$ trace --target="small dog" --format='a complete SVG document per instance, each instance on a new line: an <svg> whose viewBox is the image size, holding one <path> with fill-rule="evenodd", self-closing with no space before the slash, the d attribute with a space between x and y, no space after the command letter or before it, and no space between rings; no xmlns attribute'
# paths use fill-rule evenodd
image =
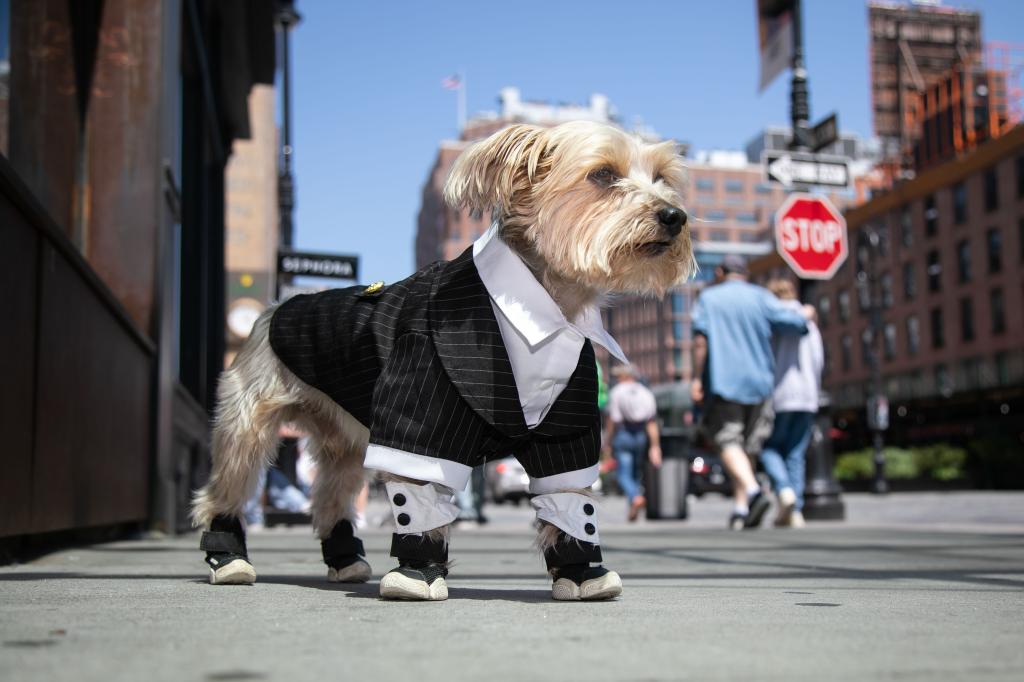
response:
<svg viewBox="0 0 1024 682"><path fill-rule="evenodd" d="M210 480L195 496L191 518L206 531L201 542L214 584L254 583L240 515L261 471L275 456L278 425L291 421L310 434L318 469L312 496L312 517L331 581L363 582L372 575L353 527L353 501L364 483L364 467L383 471L396 526L391 553L400 564L380 580L382 598L439 600L447 598L448 528L457 514L451 494L464 486L472 467L491 457L515 453L529 473L540 530L538 542L553 580L552 597L564 600L610 599L622 592L619 576L601 566L595 501L586 491L596 478L600 433L593 340L622 360L621 350L601 327L598 307L615 293L661 294L695 270L681 197L685 169L672 143L649 144L610 125L575 121L551 128L515 124L470 147L455 163L443 191L449 206L493 213L494 227L456 260L433 265L392 286L354 287L294 298L265 312L219 385Z"/></svg>

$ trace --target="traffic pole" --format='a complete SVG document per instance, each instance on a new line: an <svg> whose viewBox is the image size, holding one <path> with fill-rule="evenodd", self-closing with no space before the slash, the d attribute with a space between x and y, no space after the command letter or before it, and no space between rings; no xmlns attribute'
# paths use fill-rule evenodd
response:
<svg viewBox="0 0 1024 682"><path fill-rule="evenodd" d="M842 520L845 516L845 505L841 497L841 489L833 474L834 457L831 440L831 399L823 390L819 402L819 409L812 432L812 438L805 456L805 490L804 517L813 520ZM803 52L802 23L802 0L792 0L793 55L791 65L791 131L790 149L796 151L811 151L809 87ZM810 302L814 297L817 288L815 282L801 278L798 283L801 302Z"/></svg>

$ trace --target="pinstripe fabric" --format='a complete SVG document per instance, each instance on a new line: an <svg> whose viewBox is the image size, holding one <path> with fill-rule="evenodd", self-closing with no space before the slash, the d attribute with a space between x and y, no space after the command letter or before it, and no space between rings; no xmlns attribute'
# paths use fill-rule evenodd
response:
<svg viewBox="0 0 1024 682"><path fill-rule="evenodd" d="M326 394L368 427L372 444L473 466L488 458L516 454L531 477L543 477L587 468L597 463L600 444L600 418L596 403L597 383L594 352L589 340L585 343L574 374L542 422L530 430L526 426L512 370L490 301L469 249L452 262L432 265L407 279L367 296L361 286L296 297L281 305L271 322L270 341L277 356L303 381Z"/></svg>

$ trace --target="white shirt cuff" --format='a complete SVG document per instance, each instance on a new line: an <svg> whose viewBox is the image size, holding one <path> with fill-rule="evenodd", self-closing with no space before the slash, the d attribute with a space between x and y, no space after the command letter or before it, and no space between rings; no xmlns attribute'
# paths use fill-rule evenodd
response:
<svg viewBox="0 0 1024 682"><path fill-rule="evenodd" d="M412 453L380 445L370 444L367 449L364 461L365 468L383 471L414 480L438 483L456 490L464 490L472 473L472 467L456 462Z"/></svg>
<svg viewBox="0 0 1024 682"><path fill-rule="evenodd" d="M595 464L587 468L545 477L530 478L529 492L533 494L545 494L574 489L588 488L598 479L599 471L599 465Z"/></svg>

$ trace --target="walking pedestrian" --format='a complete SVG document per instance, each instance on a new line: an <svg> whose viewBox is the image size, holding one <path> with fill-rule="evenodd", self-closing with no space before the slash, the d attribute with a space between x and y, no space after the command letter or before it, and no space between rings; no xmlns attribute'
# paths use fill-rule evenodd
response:
<svg viewBox="0 0 1024 682"><path fill-rule="evenodd" d="M779 508L775 526L801 527L805 524L802 513L805 476L805 452L811 438L815 415L818 411L821 374L824 360L823 344L819 330L813 321L807 321L808 333L800 337L780 336L773 339L775 363L775 386L772 398L775 415L774 428L761 453L761 460L777 496ZM795 286L789 280L778 279L768 282L768 289L779 298L783 305L798 312L801 306L797 299Z"/></svg>
<svg viewBox="0 0 1024 682"><path fill-rule="evenodd" d="M619 381L609 392L605 447L609 447L616 462L617 480L628 502L628 519L634 522L647 503L642 490L642 472L648 459L656 468L661 466L660 435L656 419L656 402L653 393L637 379L635 370L629 365L619 365L611 371Z"/></svg>
<svg viewBox="0 0 1024 682"><path fill-rule="evenodd" d="M813 309L808 306L798 311L784 305L766 289L749 283L745 259L729 253L715 271L715 283L703 290L695 305L692 317L694 336L692 396L695 403L702 403L705 431L719 452L733 483L734 507L728 526L733 529L751 528L759 525L770 504L757 482L750 457L757 455L772 429L773 416L770 398L774 385L774 361L770 340L774 334L802 334L807 332L806 320L813 316Z"/></svg>

